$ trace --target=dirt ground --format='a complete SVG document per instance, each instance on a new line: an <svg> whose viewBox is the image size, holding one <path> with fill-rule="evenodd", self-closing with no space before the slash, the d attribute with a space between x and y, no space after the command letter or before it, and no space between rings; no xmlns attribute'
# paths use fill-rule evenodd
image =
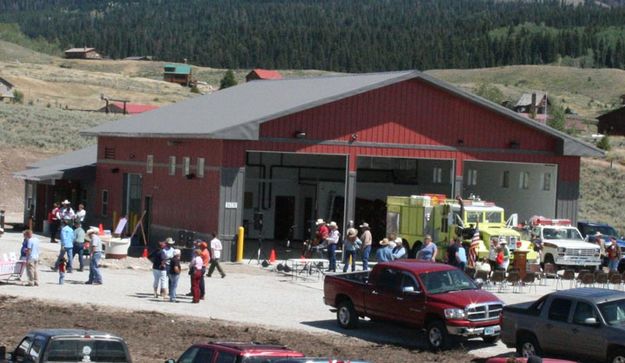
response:
<svg viewBox="0 0 625 363"><path fill-rule="evenodd" d="M0 337L0 346L6 346L8 351L13 349L25 333L31 329L60 327L94 329L102 330L122 336L127 342L134 362L161 362L169 358L176 358L192 343L206 341L253 341L267 343L282 344L311 356L327 356L346 359L365 359L372 362L469 362L473 358L461 349L437 354L413 351L397 346L368 343L357 339L333 334L318 334L268 329L258 326L247 326L216 320L199 319L151 312L118 312L111 309L97 306L70 305L64 306L32 299L25 299L8 296L0 296L0 317L5 328Z"/></svg>

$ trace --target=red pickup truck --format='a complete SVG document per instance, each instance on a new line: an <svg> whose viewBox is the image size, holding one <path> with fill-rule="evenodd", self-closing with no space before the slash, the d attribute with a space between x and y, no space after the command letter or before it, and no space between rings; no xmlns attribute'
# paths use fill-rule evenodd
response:
<svg viewBox="0 0 625 363"><path fill-rule="evenodd" d="M399 260L391 262L377 264L371 272L367 271L326 276L324 282L324 303L336 309L337 321L340 326L347 329L357 327L359 317L368 317L372 319L392 321L408 326L426 330L428 343L432 350L446 349L460 338L481 337L486 343L494 343L499 339L501 314L504 303L490 292L481 290L465 273L449 265L411 260Z"/></svg>

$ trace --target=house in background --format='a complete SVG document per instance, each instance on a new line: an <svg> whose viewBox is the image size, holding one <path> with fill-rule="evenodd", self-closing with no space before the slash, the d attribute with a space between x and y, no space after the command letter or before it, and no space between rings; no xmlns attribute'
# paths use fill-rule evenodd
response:
<svg viewBox="0 0 625 363"><path fill-rule="evenodd" d="M151 61L153 60L153 56L130 56L123 59L125 60L142 61Z"/></svg>
<svg viewBox="0 0 625 363"><path fill-rule="evenodd" d="M281 79L283 78L281 74L277 71L273 70L269 70L257 68L253 70L246 75L246 82L248 82L254 80L272 80Z"/></svg>
<svg viewBox="0 0 625 363"><path fill-rule="evenodd" d="M175 83L183 85L188 86L192 83L192 69L190 65L184 64L165 64L164 69L164 81Z"/></svg>
<svg viewBox="0 0 625 363"><path fill-rule="evenodd" d="M69 59L102 59L102 56L97 52L95 48L84 47L82 48L73 48L65 50L65 57Z"/></svg>
<svg viewBox="0 0 625 363"><path fill-rule="evenodd" d="M518 113L535 114L537 115L546 113L546 107L551 105L546 93L538 92L534 92L532 93L524 93L517 102L514 107L514 111Z"/></svg>
<svg viewBox="0 0 625 363"><path fill-rule="evenodd" d="M0 101L6 99L10 100L14 98L13 90L15 86L8 81L2 78L0 78Z"/></svg>
<svg viewBox="0 0 625 363"><path fill-rule="evenodd" d="M619 108L608 112L604 114L597 117L598 121L598 133L606 135L615 136L625 136L625 105Z"/></svg>
<svg viewBox="0 0 625 363"><path fill-rule="evenodd" d="M129 115L137 114L145 112L159 108L159 106L153 105L149 105L133 103L125 102L110 102L105 106L97 111L108 113L125 114L131 114Z"/></svg>

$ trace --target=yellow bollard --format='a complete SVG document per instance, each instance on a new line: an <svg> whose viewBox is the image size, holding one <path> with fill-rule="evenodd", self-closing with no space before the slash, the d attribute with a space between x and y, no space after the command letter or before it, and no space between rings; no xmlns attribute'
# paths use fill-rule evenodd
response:
<svg viewBox="0 0 625 363"><path fill-rule="evenodd" d="M113 211L112 216L113 227L114 229L117 224L117 212L115 211Z"/></svg>
<svg viewBox="0 0 625 363"><path fill-rule="evenodd" d="M236 262L242 262L243 258L244 242L244 228L245 227L241 226L238 228L237 249L236 258Z"/></svg>

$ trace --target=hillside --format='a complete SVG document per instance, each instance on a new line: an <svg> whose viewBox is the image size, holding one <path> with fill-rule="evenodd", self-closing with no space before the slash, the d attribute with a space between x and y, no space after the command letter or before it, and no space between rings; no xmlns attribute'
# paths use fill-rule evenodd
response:
<svg viewBox="0 0 625 363"><path fill-rule="evenodd" d="M276 69L323 69L346 72L365 72L403 69L478 68L520 64L549 64L562 60L569 64L577 63L586 67L604 67L625 68L625 11L620 0L585 1L578 0L556 1L447 0L425 1L335 0L331 1L289 0L254 1L250 0L139 0L135 1L121 0L5 0L0 2L0 23L14 23L32 39L44 39L63 48L88 46L97 48L101 54L116 59L140 55L151 55L157 59L181 61L186 58L193 64L221 68L248 68L258 66Z"/></svg>

